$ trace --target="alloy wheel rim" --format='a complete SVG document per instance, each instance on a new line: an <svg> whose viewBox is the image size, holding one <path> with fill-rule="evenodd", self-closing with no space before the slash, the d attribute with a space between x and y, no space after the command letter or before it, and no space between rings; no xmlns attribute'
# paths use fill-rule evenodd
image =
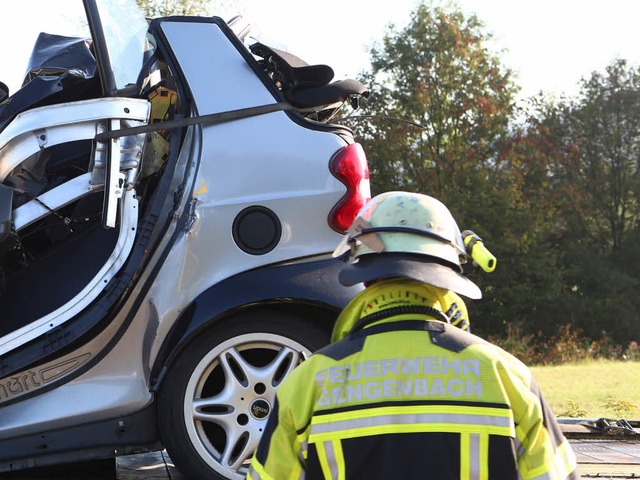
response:
<svg viewBox="0 0 640 480"><path fill-rule="evenodd" d="M203 357L191 374L185 393L183 411L186 428L191 442L201 458L214 470L227 478L241 479L245 477L251 457L257 446L273 406L277 389L284 379L300 362L311 354L307 348L292 339L280 335L264 333L252 333L234 337L218 345Z"/></svg>

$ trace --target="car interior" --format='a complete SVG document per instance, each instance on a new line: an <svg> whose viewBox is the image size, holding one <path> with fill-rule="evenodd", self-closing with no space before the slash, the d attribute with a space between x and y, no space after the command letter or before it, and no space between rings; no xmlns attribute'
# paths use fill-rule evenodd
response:
<svg viewBox="0 0 640 480"><path fill-rule="evenodd" d="M145 99L103 98L90 43L86 40L42 33L34 46L28 73L21 88L12 95L3 90L5 98L0 104L0 238L0 338L40 319L50 319L56 315L68 315L72 300L94 283L94 297L99 293L105 266L114 265L123 249L131 249L132 238L123 231L123 225L136 229L138 215L137 200L152 189L168 153L168 144L162 132L119 139L119 152L109 154L92 139L107 128L124 128L149 122L149 102ZM175 108L176 92L164 87L146 85L146 93L154 108L153 115L164 117L170 108ZM126 195L123 186L132 182L136 184L136 196L129 201L118 201Z"/></svg>

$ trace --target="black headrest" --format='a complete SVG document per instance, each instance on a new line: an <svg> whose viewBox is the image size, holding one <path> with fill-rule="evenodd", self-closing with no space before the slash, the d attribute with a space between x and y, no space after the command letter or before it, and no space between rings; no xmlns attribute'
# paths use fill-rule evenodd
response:
<svg viewBox="0 0 640 480"><path fill-rule="evenodd" d="M362 96L366 99L369 95L369 89L357 81L352 79L345 79L328 84L318 88L303 88L290 92L286 92L286 97L292 105L298 108L307 108L333 104L346 101L353 96Z"/></svg>
<svg viewBox="0 0 640 480"><path fill-rule="evenodd" d="M325 85L329 83L334 77L334 72L332 68L326 65L310 65L298 57L290 53L257 42L249 47L253 54L263 59L264 65L268 72L274 76L274 80L279 82L284 90L291 90L301 88L306 88Z"/></svg>

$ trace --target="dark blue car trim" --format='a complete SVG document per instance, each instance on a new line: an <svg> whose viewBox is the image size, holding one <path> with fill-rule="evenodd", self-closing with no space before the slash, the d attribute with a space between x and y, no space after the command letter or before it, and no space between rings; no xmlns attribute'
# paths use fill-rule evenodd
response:
<svg viewBox="0 0 640 480"><path fill-rule="evenodd" d="M161 349L152 369L151 381L153 390L158 387L164 373L182 347L200 331L236 311L239 307L273 304L287 305L296 304L306 304L310 309L329 311L336 316L352 297L361 290L361 285L347 288L339 284L337 279L339 270L343 264L341 260L332 258L302 263L267 267L242 273L212 286L192 302L173 326Z"/></svg>

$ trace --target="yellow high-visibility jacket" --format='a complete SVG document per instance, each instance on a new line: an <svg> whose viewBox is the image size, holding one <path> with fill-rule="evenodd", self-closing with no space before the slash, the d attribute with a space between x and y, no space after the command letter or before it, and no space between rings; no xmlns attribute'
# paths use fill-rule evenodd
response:
<svg viewBox="0 0 640 480"><path fill-rule="evenodd" d="M382 319L319 351L294 370L279 388L267 426L246 478L254 480L319 479L402 479L411 478L500 480L521 479L559 480L579 478L574 454L526 366L507 352L467 332L420 314L405 314Z"/></svg>

